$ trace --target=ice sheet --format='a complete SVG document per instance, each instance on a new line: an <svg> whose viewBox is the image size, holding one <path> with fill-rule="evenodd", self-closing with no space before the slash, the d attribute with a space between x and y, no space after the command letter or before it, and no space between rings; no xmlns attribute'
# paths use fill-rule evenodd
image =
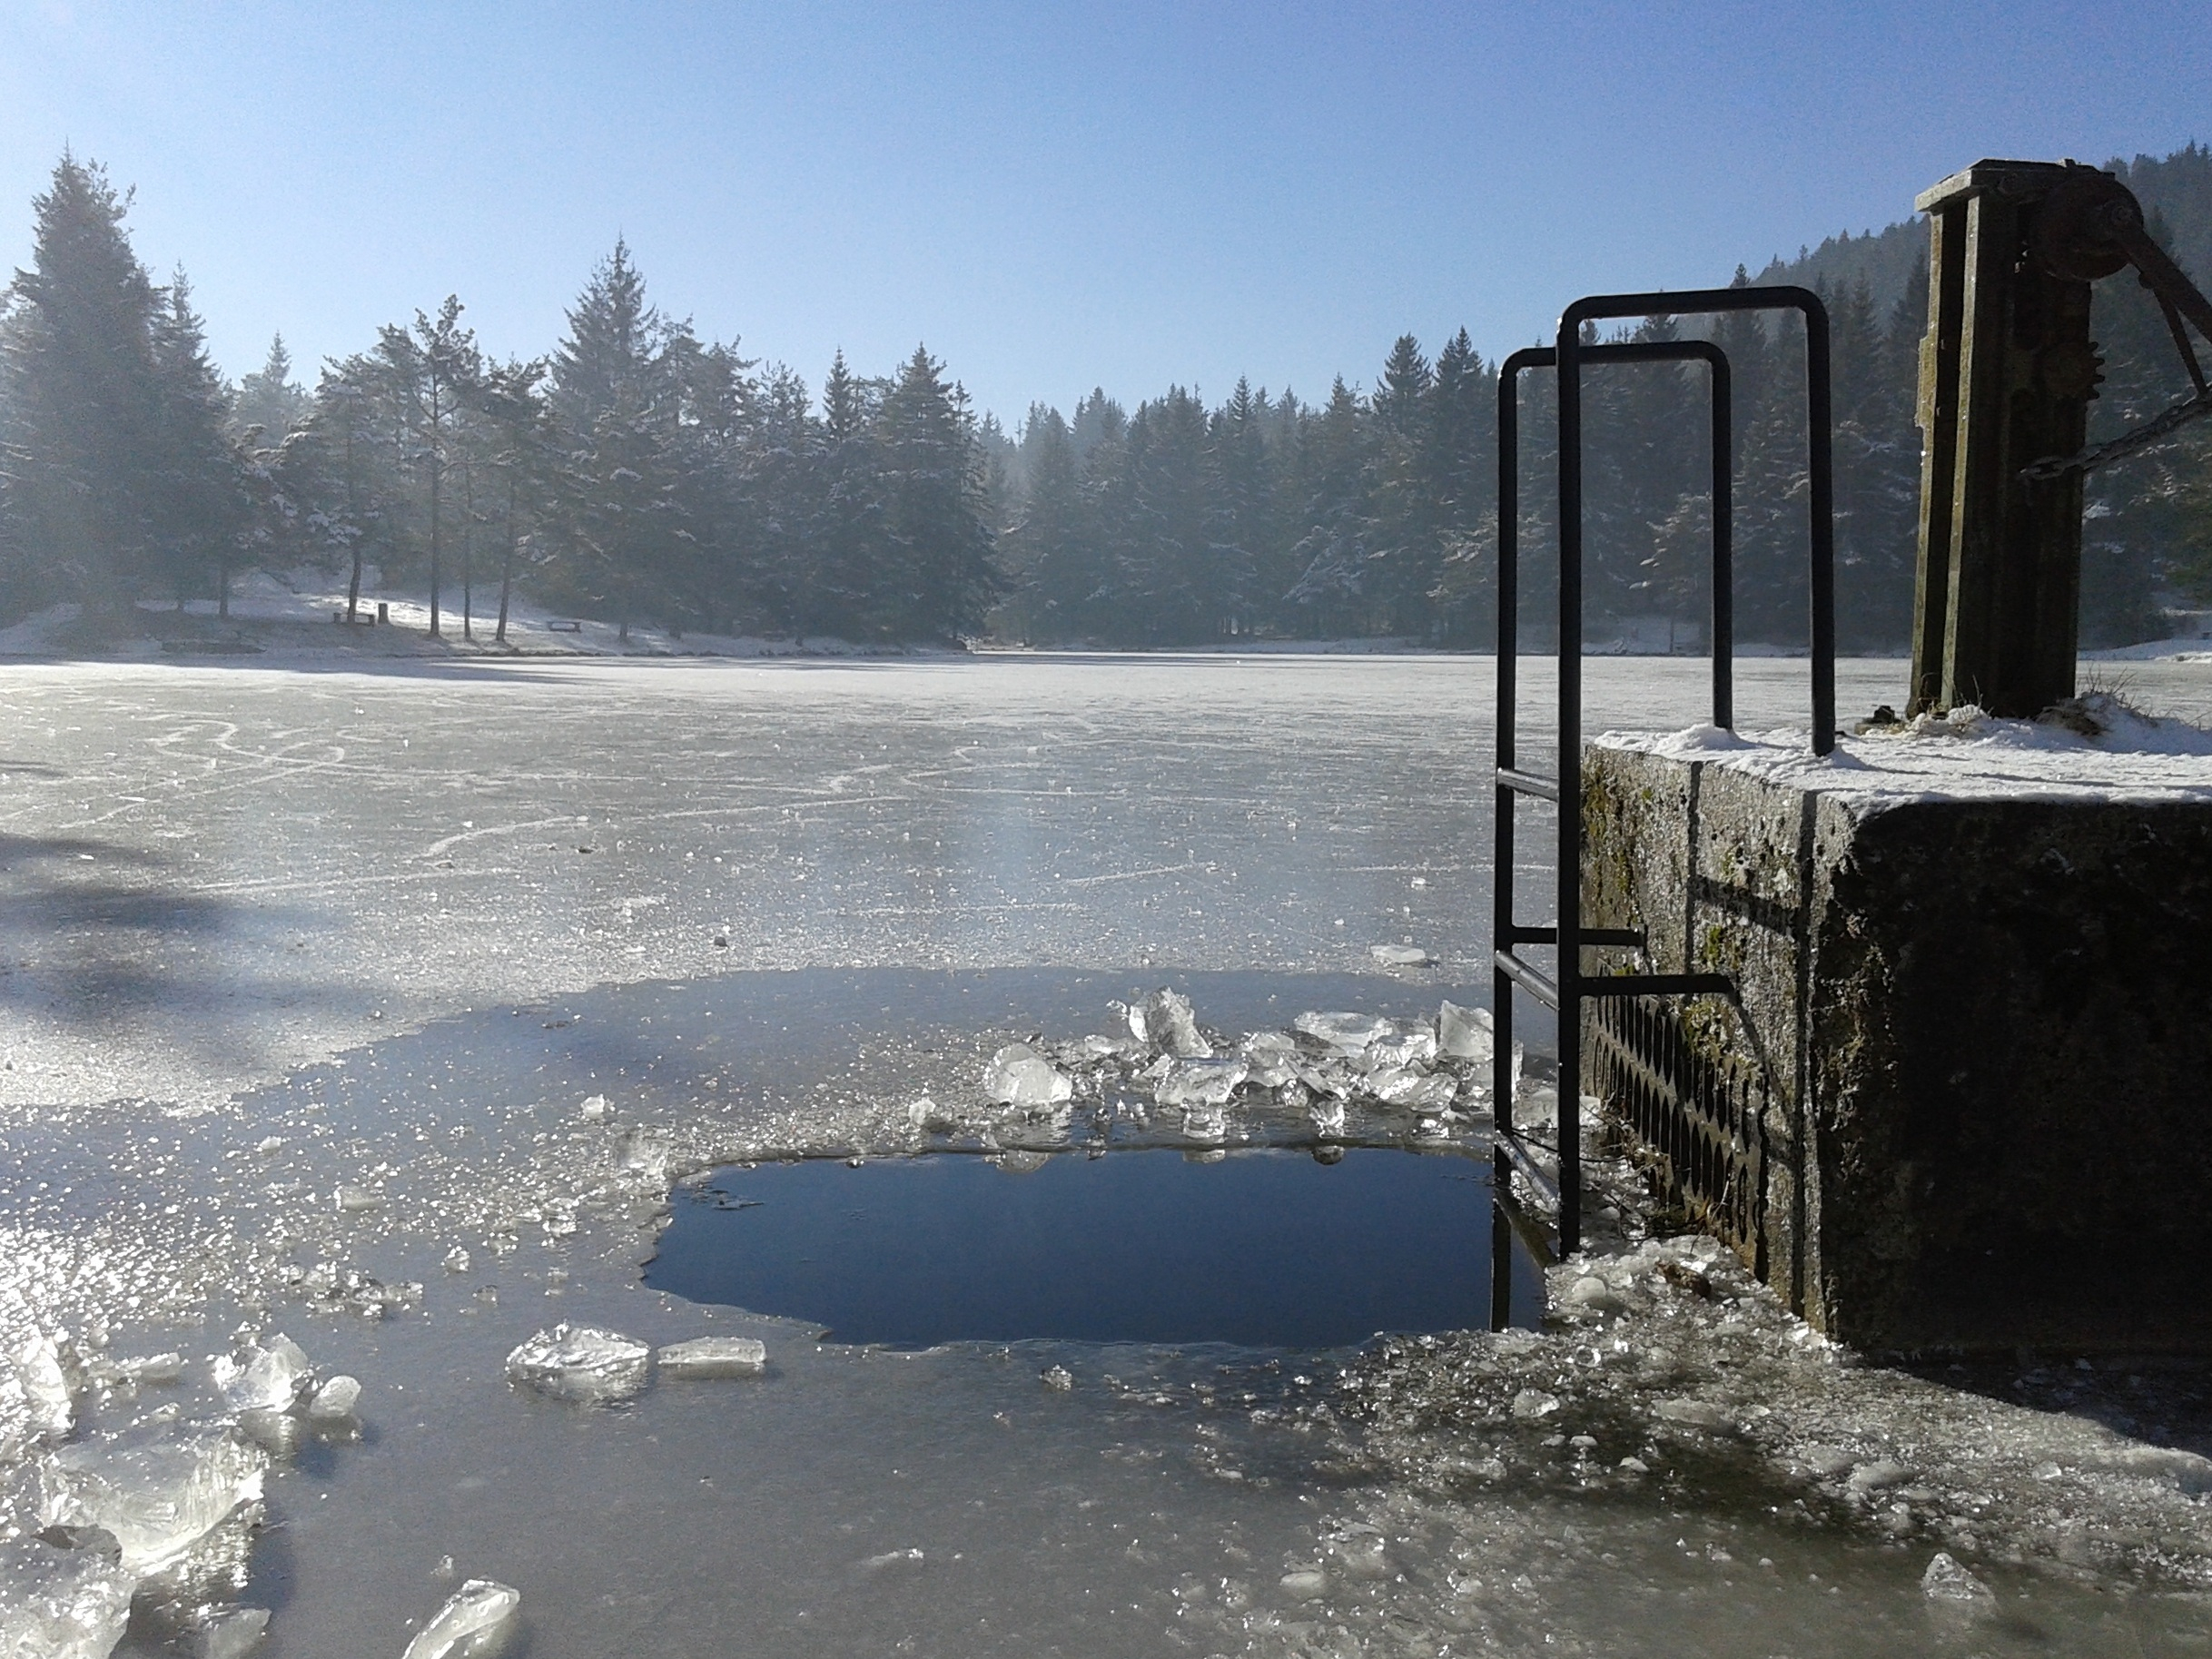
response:
<svg viewBox="0 0 2212 1659"><path fill-rule="evenodd" d="M457 1581L448 1556L523 1592L536 1658L712 1646L738 1626L773 1651L1155 1652L1624 1651L1649 1636L1655 1606L1688 1652L1943 1651L1921 1579L1939 1548L1990 1587L2004 1616L1972 1638L1988 1651L2161 1652L2202 1626L2208 1403L2190 1373L2019 1367L1947 1379L1853 1367L1713 1272L1714 1299L1583 1264L1566 1328L1531 1345L1478 1336L1358 1362L1050 1345L893 1356L820 1348L807 1328L664 1301L637 1283L673 1180L707 1156L889 1155L953 1141L1030 1158L980 1081L999 1047L1032 1042L1084 1085L1053 1136L1136 1138L1210 1156L1254 1134L1417 1137L1420 1122L1362 1090L1412 1061L1292 1038L1301 1012L1388 1015L1401 1036L1487 983L1488 672L1478 660L1210 660L387 670L17 666L0 686L10 1032L0 1055L0 1333L47 1337L84 1445L133 1432L173 1440L229 1413L211 1364L287 1332L372 1404L361 1439L306 1437L262 1479L273 1520L250 1569L285 1585L261 1652L397 1652ZM654 1387L604 1412L509 1387L504 1356L563 1321L667 1347L710 1333L765 1343L776 1364L742 1387ZM1170 988L1256 1073L1221 1106L1164 1113L1109 1004ZM1695 718L1702 664L1592 662L1590 726ZM39 1428L12 1363L0 1389L0 1504L35 1522ZM1746 724L1771 729L1802 705L1802 663L1741 671ZM1898 700L1900 664L1842 665L1846 708ZM2202 710L2212 672L2146 665L2142 690ZM1437 963L1384 970L1368 946L1411 937ZM1531 710L1550 695L1545 665L1528 664Z"/></svg>

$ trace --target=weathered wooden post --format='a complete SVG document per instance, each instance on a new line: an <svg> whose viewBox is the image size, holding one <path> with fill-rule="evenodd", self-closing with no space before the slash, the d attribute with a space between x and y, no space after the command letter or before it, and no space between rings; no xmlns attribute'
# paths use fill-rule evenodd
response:
<svg viewBox="0 0 2212 1659"><path fill-rule="evenodd" d="M2074 695L2079 623L2083 474L2105 457L2082 454L2089 407L2102 375L2089 329L2092 282L2133 264L2163 307L2201 399L2206 386L2181 324L2184 316L2212 335L2212 310L2145 232L2139 203L2113 175L2075 163L1983 160L1921 193L1915 204L1931 218L1930 315L1920 362L1919 421L1924 441L1910 714L1972 703L1999 716L2029 717Z"/></svg>

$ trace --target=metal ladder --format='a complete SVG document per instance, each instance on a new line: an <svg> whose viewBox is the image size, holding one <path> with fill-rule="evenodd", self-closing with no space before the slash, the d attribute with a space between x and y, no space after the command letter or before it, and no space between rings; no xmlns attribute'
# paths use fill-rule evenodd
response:
<svg viewBox="0 0 2212 1659"><path fill-rule="evenodd" d="M1517 1171L1555 1212L1555 1239L1541 1241L1562 1261L1581 1248L1581 1040L1584 1002L1600 997L1734 995L1733 980L1720 973L1585 973L1581 963L1585 947L1644 947L1641 931L1587 927L1582 918L1581 722L1583 590L1582 373L1585 363L1705 361L1712 389L1712 609L1713 724L1733 730L1732 386L1725 352L1707 341L1585 344L1581 330L1591 321L1794 309L1804 318L1810 485L1810 597L1812 753L1825 755L1834 746L1833 499L1829 331L1826 308L1813 291L1793 285L1594 296L1576 301L1560 317L1555 347L1518 351L1501 364L1498 390L1498 607L1494 840L1494 1195L1499 1205L1494 1227L1493 1326L1503 1328L1509 1279L1499 1264L1509 1221L1526 1236L1533 1230L1512 1198L1512 1176ZM1518 627L1518 380L1526 370L1555 368L1557 377L1559 546L1556 777L1520 770L1516 746ZM1516 986L1556 1012L1559 1036L1556 1148L1544 1148L1513 1122L1513 995ZM1556 809L1555 925L1526 925L1515 920L1515 808L1521 795L1552 802ZM1520 953L1532 944L1555 947L1555 971L1548 975ZM1557 1180L1547 1178L1535 1150L1554 1152Z"/></svg>

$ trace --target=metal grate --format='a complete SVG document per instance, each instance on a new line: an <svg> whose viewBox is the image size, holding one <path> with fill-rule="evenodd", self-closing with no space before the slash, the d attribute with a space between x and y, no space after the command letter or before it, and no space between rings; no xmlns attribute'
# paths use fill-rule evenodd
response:
<svg viewBox="0 0 2212 1659"><path fill-rule="evenodd" d="M1593 1089L1627 1135L1630 1154L1646 1171L1664 1198L1681 1205L1692 1221L1733 1247L1755 1273L1764 1277L1764 1117L1769 1091L1761 1068L1737 1055L1716 1059L1693 1050L1676 1008L1656 997L1597 1000L1592 1007L1587 1028Z"/></svg>

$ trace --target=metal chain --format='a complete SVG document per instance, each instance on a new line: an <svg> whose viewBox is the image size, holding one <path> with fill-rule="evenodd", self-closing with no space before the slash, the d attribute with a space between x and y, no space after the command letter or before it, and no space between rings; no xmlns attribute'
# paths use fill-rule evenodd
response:
<svg viewBox="0 0 2212 1659"><path fill-rule="evenodd" d="M2077 471L2088 474L2165 439L2192 420L2212 413L2212 391L2207 391L2172 406L2152 420L2103 444L2085 449L2070 457L2048 457L2021 469L2019 476L2029 481L2049 480Z"/></svg>

